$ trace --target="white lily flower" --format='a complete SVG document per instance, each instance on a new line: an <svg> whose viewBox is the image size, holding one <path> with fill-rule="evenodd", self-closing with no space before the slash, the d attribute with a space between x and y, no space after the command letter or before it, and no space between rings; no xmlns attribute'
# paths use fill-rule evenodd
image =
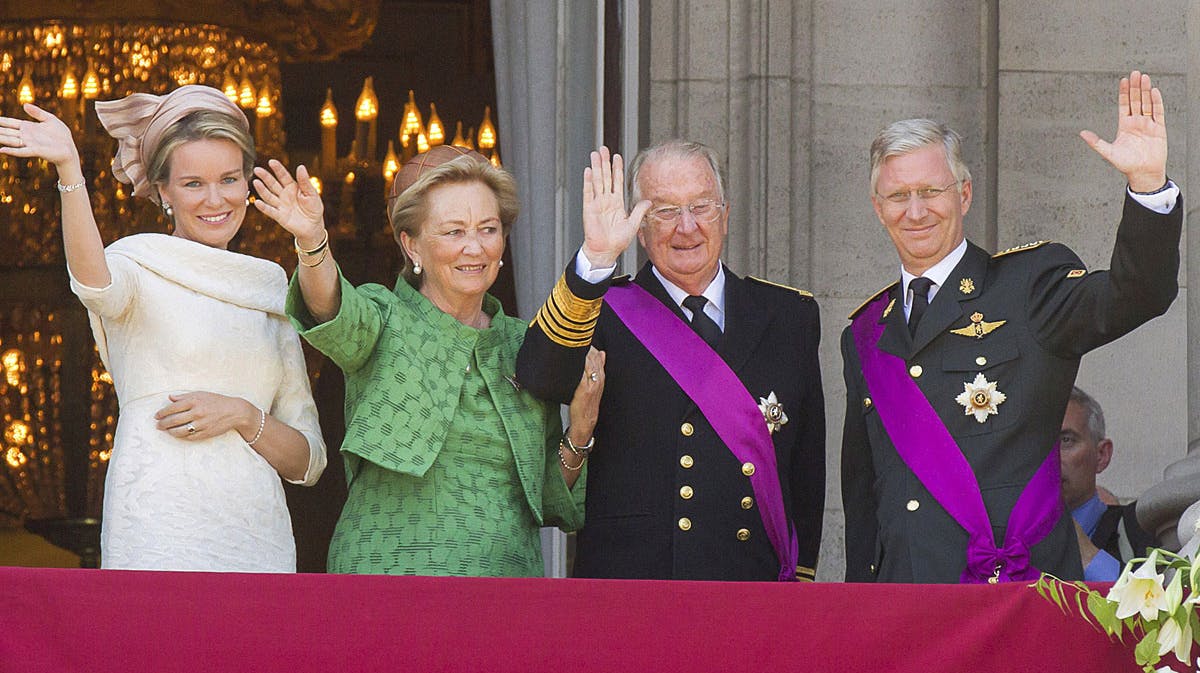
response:
<svg viewBox="0 0 1200 673"><path fill-rule="evenodd" d="M1168 652L1173 651L1177 659L1181 662L1186 662L1191 650L1193 642L1192 635L1192 628L1186 612L1182 617L1186 625L1181 628L1176 617L1169 618L1161 625L1157 638L1159 646L1159 656L1164 655Z"/></svg>
<svg viewBox="0 0 1200 673"><path fill-rule="evenodd" d="M1156 619L1160 611L1165 611L1169 609L1166 599L1166 591L1163 584L1165 578L1163 574L1157 572L1157 553L1153 553L1133 574L1123 573L1116 584L1111 588L1107 599L1119 603L1115 615L1117 619L1124 619L1138 613L1146 620Z"/></svg>

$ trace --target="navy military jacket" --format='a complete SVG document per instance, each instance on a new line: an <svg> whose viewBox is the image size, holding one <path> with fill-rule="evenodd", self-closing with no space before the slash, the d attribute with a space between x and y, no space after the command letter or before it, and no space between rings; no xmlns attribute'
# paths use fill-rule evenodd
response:
<svg viewBox="0 0 1200 673"><path fill-rule="evenodd" d="M681 388L605 304L596 323L592 344L606 353L606 379L588 472L585 527L579 532L574 575L584 577L720 580L776 580L780 563L769 541L744 469ZM813 578L821 535L825 485L825 433L824 406L818 361L819 319L816 301L796 290L736 276L726 268L725 330L718 351L757 401L773 392L789 419L773 435L785 509L799 536L799 577ZM536 395L566 403L580 381L587 347L567 348L552 340L535 320L518 355L517 379ZM634 280L683 319L683 314L646 264ZM590 299L601 296L608 284L589 285L574 273L573 262L565 274L571 294Z"/></svg>
<svg viewBox="0 0 1200 673"><path fill-rule="evenodd" d="M1024 488L1055 443L1082 355L1127 333L1166 310L1176 296L1182 214L1182 196L1168 215L1155 214L1127 196L1109 271L1088 272L1073 251L1060 244L1035 244L992 256L970 242L965 255L932 300L913 337L909 335L898 283L885 289L895 301L877 346L905 360L915 381L958 444L976 475L998 544L1003 543L1008 515ZM846 531L846 581L957 583L966 563L967 534L931 496L901 459L883 427L867 389L849 327L841 341L847 397L841 468ZM1065 512L1047 537L1031 549L1033 566L1064 579L1083 579L1079 553L1069 510ZM981 422L957 399L980 374L1006 397ZM1002 322L980 337L971 328L977 324Z"/></svg>

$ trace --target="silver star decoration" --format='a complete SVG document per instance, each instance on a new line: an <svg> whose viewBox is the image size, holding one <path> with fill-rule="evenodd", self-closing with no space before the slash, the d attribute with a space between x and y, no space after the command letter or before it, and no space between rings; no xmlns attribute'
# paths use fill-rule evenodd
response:
<svg viewBox="0 0 1200 673"><path fill-rule="evenodd" d="M763 415L768 427L769 433L772 434L780 427L788 422L788 418L784 412L782 406L778 401L774 392L772 390L766 398L759 397L760 402L758 406Z"/></svg>
<svg viewBox="0 0 1200 673"><path fill-rule="evenodd" d="M988 381L981 372L977 374L973 382L964 382L964 391L955 398L957 402L965 407L965 415L973 415L978 423L984 423L989 415L998 414L998 406L1006 400L1006 395L995 388L997 383Z"/></svg>

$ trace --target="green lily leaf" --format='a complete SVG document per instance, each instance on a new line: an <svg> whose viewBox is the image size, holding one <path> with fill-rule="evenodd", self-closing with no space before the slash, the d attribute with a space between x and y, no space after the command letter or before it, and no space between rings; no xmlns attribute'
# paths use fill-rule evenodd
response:
<svg viewBox="0 0 1200 673"><path fill-rule="evenodd" d="M1134 652L1136 664L1144 666L1152 666L1158 663L1161 658L1158 652L1158 645L1157 641L1158 629L1154 628L1149 631L1136 646Z"/></svg>

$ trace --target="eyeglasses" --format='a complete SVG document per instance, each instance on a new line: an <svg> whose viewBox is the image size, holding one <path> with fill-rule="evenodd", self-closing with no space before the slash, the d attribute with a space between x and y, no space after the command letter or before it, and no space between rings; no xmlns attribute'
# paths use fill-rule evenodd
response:
<svg viewBox="0 0 1200 673"><path fill-rule="evenodd" d="M657 223L671 225L678 223L685 207L696 221L700 223L710 223L716 220L726 206L726 203L709 200L703 200L685 206L667 205L650 210L647 214L647 218Z"/></svg>
<svg viewBox="0 0 1200 673"><path fill-rule="evenodd" d="M904 205L908 204L914 194L922 201L930 201L939 197L944 193L953 189L957 189L959 183L956 181L942 188L938 188L928 187L915 190L900 191L885 195L880 194L876 192L877 195L892 204L899 205Z"/></svg>

